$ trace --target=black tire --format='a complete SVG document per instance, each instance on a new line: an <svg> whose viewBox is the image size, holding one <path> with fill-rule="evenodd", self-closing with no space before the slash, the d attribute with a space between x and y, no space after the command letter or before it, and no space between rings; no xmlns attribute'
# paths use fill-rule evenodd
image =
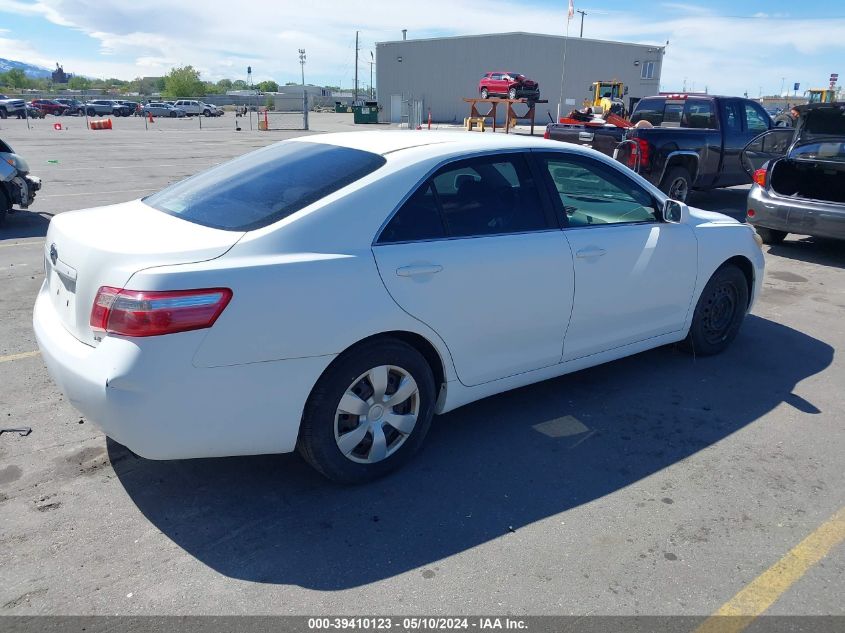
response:
<svg viewBox="0 0 845 633"><path fill-rule="evenodd" d="M510 88L508 92L508 98L512 100L517 98L517 92L516 88Z"/></svg>
<svg viewBox="0 0 845 633"><path fill-rule="evenodd" d="M202 114L206 117L210 117L211 115L211 114L210 110L206 109L204 109Z"/></svg>
<svg viewBox="0 0 845 633"><path fill-rule="evenodd" d="M482 88L480 94L482 99L486 99L489 98L489 92L487 88Z"/></svg>
<svg viewBox="0 0 845 633"><path fill-rule="evenodd" d="M782 243L788 234L787 232L758 226L754 226L755 229L765 244L773 245L777 245Z"/></svg>
<svg viewBox="0 0 845 633"><path fill-rule="evenodd" d="M8 115L6 110L4 109L0 109L0 119L4 120L7 119Z"/></svg>
<svg viewBox="0 0 845 633"><path fill-rule="evenodd" d="M9 197L6 191L5 192L4 186L0 185L0 227L2 227L5 221L7 215L11 210L12 205Z"/></svg>
<svg viewBox="0 0 845 633"><path fill-rule="evenodd" d="M742 271L734 264L725 264L713 274L702 292L695 309L689 333L681 345L682 349L695 355L706 356L717 354L727 348L736 336L743 321L748 308L749 290L746 278Z"/></svg>
<svg viewBox="0 0 845 633"><path fill-rule="evenodd" d="M684 167L677 166L670 169L661 182L660 189L668 196L672 199L685 203L692 188L692 184L690 172Z"/></svg>
<svg viewBox="0 0 845 633"><path fill-rule="evenodd" d="M177 113L175 111L171 111L169 115L171 118L175 118L177 117Z"/></svg>
<svg viewBox="0 0 845 633"><path fill-rule="evenodd" d="M420 447L431 425L436 397L435 383L431 368L423 356L410 345L396 339L384 339L361 344L342 354L323 374L314 388L305 406L297 446L302 457L318 471L331 480L344 484L362 483L382 477L407 462ZM384 365L398 367L412 376L418 387L418 416L412 431L391 455L375 463L359 463L344 455L338 446L335 436L335 420L341 398L360 376L372 369ZM372 436L366 434L363 441Z"/></svg>

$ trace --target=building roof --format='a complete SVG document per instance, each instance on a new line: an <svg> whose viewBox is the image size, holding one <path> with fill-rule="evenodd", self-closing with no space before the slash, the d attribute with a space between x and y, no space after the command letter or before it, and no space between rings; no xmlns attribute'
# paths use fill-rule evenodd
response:
<svg viewBox="0 0 845 633"><path fill-rule="evenodd" d="M464 39L496 37L497 38L518 36L519 37L526 37L547 38L565 40L567 36L554 34L521 32L516 32L473 34L424 38L418 38L402 40L391 40L380 42L376 42L376 46L391 44L408 44L418 42L444 41ZM602 40L569 36L569 39L604 43L617 44L662 50L666 46L651 44L647 44L607 40Z"/></svg>

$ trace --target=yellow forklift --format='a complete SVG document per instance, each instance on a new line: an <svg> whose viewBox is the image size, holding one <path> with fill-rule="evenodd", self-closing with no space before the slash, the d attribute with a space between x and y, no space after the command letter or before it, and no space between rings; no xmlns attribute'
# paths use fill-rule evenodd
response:
<svg viewBox="0 0 845 633"><path fill-rule="evenodd" d="M592 83L588 90L590 94L589 98L584 100L584 107L591 107L595 113L600 114L612 113L623 117L627 114L623 98L628 92L628 88L620 81L614 79L610 81L597 81Z"/></svg>

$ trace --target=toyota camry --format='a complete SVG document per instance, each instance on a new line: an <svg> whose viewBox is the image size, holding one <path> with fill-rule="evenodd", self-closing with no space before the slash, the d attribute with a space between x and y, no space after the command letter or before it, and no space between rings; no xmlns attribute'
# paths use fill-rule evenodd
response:
<svg viewBox="0 0 845 633"><path fill-rule="evenodd" d="M359 482L381 476L409 459L422 444L434 416L501 392L675 342L700 355L719 353L733 341L763 282L763 254L751 228L723 215L694 209L668 198L640 176L596 151L530 137L437 132L383 131L314 136L281 142L233 160L135 202L59 214L51 221L45 245L46 278L35 303L34 328L49 371L71 402L109 436L145 458L174 459L298 451L320 472L336 481Z"/></svg>

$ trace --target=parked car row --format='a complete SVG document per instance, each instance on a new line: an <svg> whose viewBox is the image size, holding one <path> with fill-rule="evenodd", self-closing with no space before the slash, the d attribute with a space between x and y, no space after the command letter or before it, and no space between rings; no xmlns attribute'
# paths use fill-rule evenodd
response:
<svg viewBox="0 0 845 633"><path fill-rule="evenodd" d="M198 116L215 117L224 115L224 110L218 106L195 100L188 100L153 102L145 104L124 100L99 99L82 102L74 98L34 99L28 103L21 99L12 99L0 94L0 119L15 116L19 118L43 118L47 115L58 116L113 116L118 117L139 116L151 113L155 116L181 117L186 116Z"/></svg>

